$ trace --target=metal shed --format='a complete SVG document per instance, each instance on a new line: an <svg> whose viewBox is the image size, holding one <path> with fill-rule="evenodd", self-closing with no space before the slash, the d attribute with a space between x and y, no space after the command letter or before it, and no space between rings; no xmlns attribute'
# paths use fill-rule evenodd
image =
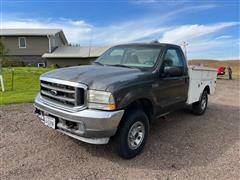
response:
<svg viewBox="0 0 240 180"><path fill-rule="evenodd" d="M69 46L64 46L57 48L54 52L50 53L44 53L42 57L46 59L47 63L47 66L54 64L58 65L60 67L70 66L83 65L89 64L97 58L102 54L108 49L113 46L108 45L110 46L94 46L90 47L84 46L77 47Z"/></svg>

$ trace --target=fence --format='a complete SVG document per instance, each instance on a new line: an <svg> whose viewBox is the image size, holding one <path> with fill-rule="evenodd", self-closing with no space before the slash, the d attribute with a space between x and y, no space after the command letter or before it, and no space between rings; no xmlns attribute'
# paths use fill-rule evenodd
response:
<svg viewBox="0 0 240 180"><path fill-rule="evenodd" d="M5 91L3 79L2 74L2 65L0 63L0 79L1 89L3 93Z"/></svg>
<svg viewBox="0 0 240 180"><path fill-rule="evenodd" d="M48 71L52 69L45 68L29 67L17 67L13 68L9 67L10 68L2 68L2 78L4 83L5 84L0 86L2 87L4 86L5 91L0 90L1 100L1 104L21 103L24 102L32 102L34 99L39 90L39 76L43 73Z"/></svg>

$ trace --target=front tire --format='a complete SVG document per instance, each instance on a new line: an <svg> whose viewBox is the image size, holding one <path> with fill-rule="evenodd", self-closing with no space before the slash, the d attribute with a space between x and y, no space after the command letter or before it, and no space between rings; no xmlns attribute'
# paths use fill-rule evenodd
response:
<svg viewBox="0 0 240 180"><path fill-rule="evenodd" d="M127 113L121 123L116 134L113 138L113 140L112 138L114 151L121 157L126 159L130 159L133 158L142 152L143 149L147 139L149 132L149 120L147 116L143 111L137 110L133 110L131 111L125 113Z"/></svg>
<svg viewBox="0 0 240 180"><path fill-rule="evenodd" d="M207 108L208 102L208 95L207 91L205 91L202 93L202 97L201 95L200 101L196 102L192 104L193 113L197 115L201 115L204 114Z"/></svg>

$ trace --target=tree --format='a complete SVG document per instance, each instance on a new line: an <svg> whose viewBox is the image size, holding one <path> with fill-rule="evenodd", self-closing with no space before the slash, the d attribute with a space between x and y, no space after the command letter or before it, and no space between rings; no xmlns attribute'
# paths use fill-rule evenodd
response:
<svg viewBox="0 0 240 180"><path fill-rule="evenodd" d="M0 40L0 60L3 60L8 51L7 50L4 45L2 41L2 37Z"/></svg>

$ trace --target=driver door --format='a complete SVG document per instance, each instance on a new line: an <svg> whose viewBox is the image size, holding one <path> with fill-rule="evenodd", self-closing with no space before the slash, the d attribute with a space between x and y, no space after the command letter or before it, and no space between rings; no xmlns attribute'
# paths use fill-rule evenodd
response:
<svg viewBox="0 0 240 180"><path fill-rule="evenodd" d="M157 100L159 105L160 113L171 111L180 107L184 105L187 99L188 91L188 82L187 67L184 60L184 56L179 48L173 47L171 47L166 50L159 73L157 91ZM171 67L178 70L177 72L173 71L170 75L167 71L172 68Z"/></svg>

